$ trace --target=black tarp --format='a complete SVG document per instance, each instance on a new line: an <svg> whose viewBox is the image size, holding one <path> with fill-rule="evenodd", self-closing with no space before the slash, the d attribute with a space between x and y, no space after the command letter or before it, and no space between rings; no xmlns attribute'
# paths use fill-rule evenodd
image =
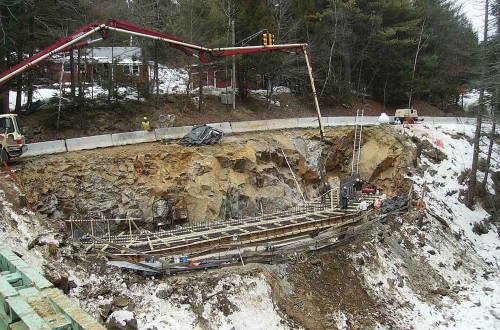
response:
<svg viewBox="0 0 500 330"><path fill-rule="evenodd" d="M178 143L184 146L189 146L210 145L218 143L222 139L223 135L223 131L214 128L206 125L195 125L189 133L184 136Z"/></svg>

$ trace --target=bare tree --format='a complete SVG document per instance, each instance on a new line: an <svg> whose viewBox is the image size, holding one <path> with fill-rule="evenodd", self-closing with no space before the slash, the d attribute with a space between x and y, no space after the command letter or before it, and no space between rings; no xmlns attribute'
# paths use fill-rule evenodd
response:
<svg viewBox="0 0 500 330"><path fill-rule="evenodd" d="M480 109L478 111L475 135L474 140L474 150L470 176L469 180L466 204L469 208L473 208L476 193L476 189L477 166L479 154L479 145L480 141L482 117L482 113L485 108L484 92L485 90L486 58L487 51L488 29L489 4L489 0L485 0L485 14L483 36L482 58L481 83L481 87L479 101L479 105Z"/></svg>

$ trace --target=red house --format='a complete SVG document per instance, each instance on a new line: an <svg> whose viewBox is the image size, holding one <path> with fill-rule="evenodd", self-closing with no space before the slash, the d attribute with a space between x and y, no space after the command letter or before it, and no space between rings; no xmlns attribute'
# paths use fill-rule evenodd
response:
<svg viewBox="0 0 500 330"><path fill-rule="evenodd" d="M197 65L193 65L189 68L190 82L190 89L192 90L198 88L200 84L200 71L202 72L203 86L205 87L228 88L232 88L232 70L230 66L226 68L224 64L218 64L200 67ZM265 80L261 74L255 74L250 77L247 83L248 88L252 90L257 89L265 89ZM236 88L238 88L238 83L236 80Z"/></svg>
<svg viewBox="0 0 500 330"><path fill-rule="evenodd" d="M152 64L141 61L141 49L138 47L97 47L79 50L81 55L78 55L78 50L74 50L74 78L76 82L91 83L103 83L109 80L111 74L117 79L123 79L126 81L147 81L152 71ZM62 55L56 56L46 62L42 80L52 83L57 83L62 80L62 82L67 83L71 82L71 66L68 53Z"/></svg>

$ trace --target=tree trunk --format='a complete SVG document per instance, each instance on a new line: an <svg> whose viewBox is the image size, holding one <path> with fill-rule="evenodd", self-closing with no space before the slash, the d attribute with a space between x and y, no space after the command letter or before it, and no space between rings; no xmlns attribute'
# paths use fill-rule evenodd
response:
<svg viewBox="0 0 500 330"><path fill-rule="evenodd" d="M186 83L186 96L184 104L183 112L186 112L187 110L188 105L190 101L190 91L192 80L192 71L190 67L188 74L188 79Z"/></svg>
<svg viewBox="0 0 500 330"><path fill-rule="evenodd" d="M268 111L271 107L272 105L273 87L272 80L268 75L267 80L267 89L268 107Z"/></svg>
<svg viewBox="0 0 500 330"><path fill-rule="evenodd" d="M26 83L27 89L27 104L31 104L33 100L33 79L34 81L32 70L28 70L27 75L27 79ZM34 38L34 18L30 16L29 25L29 36L32 41ZM30 58L34 55L34 51L30 50L28 54Z"/></svg>
<svg viewBox="0 0 500 330"><path fill-rule="evenodd" d="M10 112L9 107L9 92L8 83L7 83L0 86L0 113L8 113ZM3 52L0 56L0 72L1 72L5 71L8 67L8 56L9 50L4 48Z"/></svg>
<svg viewBox="0 0 500 330"><path fill-rule="evenodd" d="M417 47L417 48L414 59L412 75L410 83L410 89L408 103L408 108L411 109L413 108L413 84L415 76L418 57L420 51L422 47L422 40L425 24L425 17L424 20L422 24L421 31L419 37L419 41Z"/></svg>
<svg viewBox="0 0 500 330"><path fill-rule="evenodd" d="M245 82L245 78L246 70L240 65L239 64L239 68L237 71L238 83L238 87L240 98L244 99L246 98L245 87L246 89Z"/></svg>
<svg viewBox="0 0 500 330"><path fill-rule="evenodd" d="M203 72L201 69L199 72L199 94L198 107L198 111L201 112L203 111L203 84L204 86L203 77Z"/></svg>
<svg viewBox="0 0 500 330"><path fill-rule="evenodd" d="M383 109L385 112L386 106L386 93L388 81L388 75L386 75L386 78L384 86L383 95Z"/></svg>
<svg viewBox="0 0 500 330"><path fill-rule="evenodd" d="M494 137L496 128L495 117L493 117L492 129L489 136L490 140L487 157L484 178L482 184L482 191L486 192L486 187L490 168L491 156L494 143Z"/></svg>
<svg viewBox="0 0 500 330"><path fill-rule="evenodd" d="M470 209L474 205L475 191L476 182L477 168L478 159L479 151L479 147L481 128L481 122L482 120L481 113L479 110L477 119L475 135L474 140L474 145L472 165L471 171L469 179L468 189L467 196L466 204Z"/></svg>
<svg viewBox="0 0 500 330"><path fill-rule="evenodd" d="M343 83L346 93L350 94L351 73L351 66L350 55L346 46L344 44L343 47L342 61L343 77Z"/></svg>
<svg viewBox="0 0 500 330"><path fill-rule="evenodd" d="M75 75L74 68L74 53L72 49L70 52L70 61L69 59L70 72L71 88L70 86L71 92L71 97L74 98L76 97ZM62 69L64 70L64 66Z"/></svg>
<svg viewBox="0 0 500 330"><path fill-rule="evenodd" d="M349 37L347 22L347 13L342 9L341 13L343 20L341 27L341 43L340 45L341 49L341 53L342 61L341 59L342 71L342 78L343 86L344 90L347 95L351 95L350 94L351 87L350 86L352 78L351 73L351 57L350 48L348 44L350 38Z"/></svg>
<svg viewBox="0 0 500 330"><path fill-rule="evenodd" d="M466 204L470 209L474 204L475 190L477 171L477 166L479 150L480 135L481 131L482 117L482 112L485 108L484 96L485 86L485 78L486 68L485 64L487 52L486 46L487 42L488 30L488 20L489 4L489 0L485 0L485 15L484 28L483 32L484 40L482 48L483 56L481 71L481 86L479 100L479 106L474 143L474 150L471 171L469 181L467 199Z"/></svg>
<svg viewBox="0 0 500 330"><path fill-rule="evenodd" d="M78 93L78 97L80 102L84 101L84 95L82 78L81 69L80 71L81 63L81 49L78 49L77 52L77 73Z"/></svg>
<svg viewBox="0 0 500 330"><path fill-rule="evenodd" d="M21 110L22 104L22 91L23 83L22 74L21 74L17 76L16 83L16 96L15 113L19 114ZM17 58L18 62L21 62L23 58L22 53L19 49L17 53Z"/></svg>
<svg viewBox="0 0 500 330"><path fill-rule="evenodd" d="M155 105L158 109L159 105L159 93L160 95L159 88L160 83L159 78L159 63L158 48L158 44L159 43L155 42L154 51L155 51L154 62L154 78L156 90L156 100Z"/></svg>

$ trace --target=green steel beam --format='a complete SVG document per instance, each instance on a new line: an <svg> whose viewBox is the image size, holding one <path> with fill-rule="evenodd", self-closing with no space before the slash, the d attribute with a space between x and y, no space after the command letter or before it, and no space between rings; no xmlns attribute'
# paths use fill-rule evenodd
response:
<svg viewBox="0 0 500 330"><path fill-rule="evenodd" d="M5 246L0 245L0 330L104 330L105 328L81 309L58 289L54 288L51 283Z"/></svg>

